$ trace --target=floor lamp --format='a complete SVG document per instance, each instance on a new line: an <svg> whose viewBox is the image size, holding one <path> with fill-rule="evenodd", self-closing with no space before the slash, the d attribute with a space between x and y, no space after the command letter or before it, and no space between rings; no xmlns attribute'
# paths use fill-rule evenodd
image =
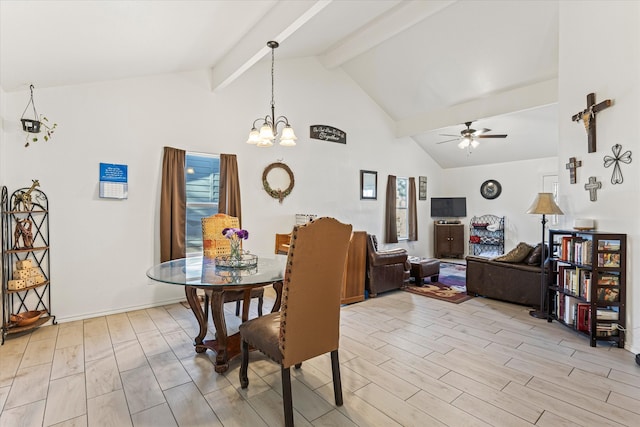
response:
<svg viewBox="0 0 640 427"><path fill-rule="evenodd" d="M548 293L548 289L546 289L545 276L545 263L547 256L550 253L551 247L548 253L545 249L545 233L546 215L563 215L562 211L555 202L552 193L538 193L535 200L529 208L526 213L531 214L542 214L542 231L541 254L541 271L540 306L539 310L532 310L529 314L534 317L543 319L547 319L548 315L545 309L545 297Z"/></svg>

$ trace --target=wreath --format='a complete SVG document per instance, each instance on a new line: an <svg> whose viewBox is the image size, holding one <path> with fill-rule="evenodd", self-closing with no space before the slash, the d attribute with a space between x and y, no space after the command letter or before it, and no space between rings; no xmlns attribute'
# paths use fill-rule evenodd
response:
<svg viewBox="0 0 640 427"><path fill-rule="evenodd" d="M263 173L262 178L263 186L265 190L270 196L279 200L279 203L282 203L283 199L288 196L291 192L293 188L295 183L294 176L290 168L284 163L277 162L271 164L266 167ZM288 187L284 190L278 189L272 189L267 179L269 172L275 168L281 168L288 174L290 182Z"/></svg>

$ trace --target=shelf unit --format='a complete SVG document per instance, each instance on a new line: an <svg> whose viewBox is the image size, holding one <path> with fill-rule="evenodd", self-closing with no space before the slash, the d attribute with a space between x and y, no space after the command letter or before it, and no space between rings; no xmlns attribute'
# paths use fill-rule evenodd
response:
<svg viewBox="0 0 640 427"><path fill-rule="evenodd" d="M626 234L597 232L593 231L572 231L551 229L549 233L549 240L552 249L550 258L552 275L548 295L548 322L555 320L589 337L591 346L595 347L598 341L616 342L619 348L624 348L626 321Z"/></svg>
<svg viewBox="0 0 640 427"><path fill-rule="evenodd" d="M50 321L55 324L55 317L51 313L50 282L49 222L48 199L45 193L37 189L35 185L30 188L22 188L9 195L7 187L2 187L1 194L2 277L2 298L3 302L2 325L2 345L7 335L32 330ZM42 311L41 316L31 324L20 325L12 321L11 316L29 311ZM28 230L27 239L19 230L19 225ZM14 280L22 280L20 288L16 288Z"/></svg>
<svg viewBox="0 0 640 427"><path fill-rule="evenodd" d="M504 253L504 240L505 242L504 226L505 216L500 217L495 215L487 214L485 215L472 217L469 225L470 229L469 236L469 254L480 256L495 257Z"/></svg>

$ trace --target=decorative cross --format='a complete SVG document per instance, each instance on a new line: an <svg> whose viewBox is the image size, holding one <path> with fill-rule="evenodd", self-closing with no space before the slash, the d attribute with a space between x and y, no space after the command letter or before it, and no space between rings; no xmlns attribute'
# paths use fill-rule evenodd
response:
<svg viewBox="0 0 640 427"><path fill-rule="evenodd" d="M612 105L612 101L609 99L596 104L594 92L587 95L587 108L584 110L572 116L572 121L578 122L582 121L583 122L588 135L588 153L596 152L596 114Z"/></svg>
<svg viewBox="0 0 640 427"><path fill-rule="evenodd" d="M602 183L596 180L596 177L592 176L591 176L588 183L584 185L585 190L588 190L590 194L590 201L595 201L597 200L597 196L596 192L597 190L602 188Z"/></svg>
<svg viewBox="0 0 640 427"><path fill-rule="evenodd" d="M576 157L570 157L569 159L569 163L566 164L566 169L570 169L570 182L571 184L575 184L577 182L576 177L576 168L582 166L582 161L576 161Z"/></svg>
<svg viewBox="0 0 640 427"><path fill-rule="evenodd" d="M611 184L623 184L623 178L619 163L622 162L628 164L632 162L631 155L632 154L629 150L622 154L621 153L622 147L620 144L616 144L612 147L612 151L615 157L608 156L608 155L604 157L604 167L607 168L613 164L614 168L611 179Z"/></svg>

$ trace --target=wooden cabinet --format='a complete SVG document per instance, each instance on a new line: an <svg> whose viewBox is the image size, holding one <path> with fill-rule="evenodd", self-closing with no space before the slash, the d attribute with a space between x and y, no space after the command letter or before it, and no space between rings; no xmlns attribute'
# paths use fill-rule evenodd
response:
<svg viewBox="0 0 640 427"><path fill-rule="evenodd" d="M347 261L345 277L341 295L341 304L349 304L365 300L365 284L367 245L367 233L364 231L353 231L347 257ZM291 237L291 234L276 234L275 239L275 254L287 255Z"/></svg>
<svg viewBox="0 0 640 427"><path fill-rule="evenodd" d="M626 234L577 231L549 230L549 241L552 249L551 256L551 283L548 294L548 321L555 320L589 337L591 347L596 345L598 341L616 342L619 348L624 348L626 324Z"/></svg>
<svg viewBox="0 0 640 427"><path fill-rule="evenodd" d="M437 222L434 225L434 246L435 258L442 258L445 256L462 258L464 255L465 244L464 231L464 224L441 224Z"/></svg>
<svg viewBox="0 0 640 427"><path fill-rule="evenodd" d="M55 316L51 315L50 304L49 226L48 215L48 200L45 193L35 188L39 184L35 181L34 186L17 190L9 195L6 187L2 187L1 198L2 250L2 296L3 304L2 327L2 345L6 336L10 334L24 332L40 326L51 320L55 325Z"/></svg>
<svg viewBox="0 0 640 427"><path fill-rule="evenodd" d="M347 262L345 278L341 296L341 304L347 304L364 301L367 246L367 233L364 231L353 231L347 257Z"/></svg>

